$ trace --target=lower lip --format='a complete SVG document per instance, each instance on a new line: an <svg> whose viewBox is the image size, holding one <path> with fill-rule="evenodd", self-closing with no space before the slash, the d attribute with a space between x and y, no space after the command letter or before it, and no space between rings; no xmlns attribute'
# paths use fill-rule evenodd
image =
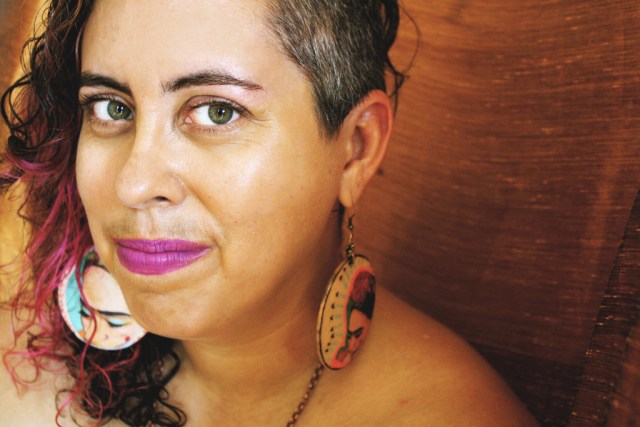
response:
<svg viewBox="0 0 640 427"><path fill-rule="evenodd" d="M209 252L209 247L204 245L192 242L180 240L167 240L159 241L137 240L122 240L116 241L118 258L123 266L132 273L143 275L161 275L185 268L198 260Z"/></svg>

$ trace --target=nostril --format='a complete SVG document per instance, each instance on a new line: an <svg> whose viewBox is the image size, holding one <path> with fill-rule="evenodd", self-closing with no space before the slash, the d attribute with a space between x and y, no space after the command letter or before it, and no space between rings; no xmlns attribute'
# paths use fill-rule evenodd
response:
<svg viewBox="0 0 640 427"><path fill-rule="evenodd" d="M136 209L144 209L156 205L165 206L180 203L185 195L182 182L169 166L170 162L166 162L159 158L143 158L146 152L133 153L123 166L118 175L116 183L116 192L119 199L124 205Z"/></svg>

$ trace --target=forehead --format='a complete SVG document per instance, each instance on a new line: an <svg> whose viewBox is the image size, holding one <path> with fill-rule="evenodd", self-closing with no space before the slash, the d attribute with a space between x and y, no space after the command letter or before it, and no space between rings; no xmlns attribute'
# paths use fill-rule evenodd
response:
<svg viewBox="0 0 640 427"><path fill-rule="evenodd" d="M129 0L97 0L84 32L82 44L82 70L105 73L113 77L128 80L135 75L143 76L141 80L170 79L176 75L192 72L198 69L222 68L249 78L251 74L266 75L274 66L290 61L271 36L265 21L266 7L264 0L155 0L151 1Z"/></svg>

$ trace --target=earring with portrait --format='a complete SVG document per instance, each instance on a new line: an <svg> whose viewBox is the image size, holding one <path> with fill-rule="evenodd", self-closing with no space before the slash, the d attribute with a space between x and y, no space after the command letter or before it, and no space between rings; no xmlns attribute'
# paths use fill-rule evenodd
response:
<svg viewBox="0 0 640 427"><path fill-rule="evenodd" d="M58 287L58 304L63 318L68 326L77 338L95 348L106 350L118 350L126 348L137 342L146 334L146 330L139 325L133 318L130 313L119 285L101 262L95 249L91 248L84 254L78 267L67 274Z"/></svg>
<svg viewBox="0 0 640 427"><path fill-rule="evenodd" d="M370 263L366 257L355 253L355 246L353 240L353 216L350 216L348 225L350 235L348 244L345 252L345 259L335 270L325 292L318 315L316 334L318 355L322 365L333 370L338 370L347 366L363 343L369 330L375 303L375 292L376 280Z"/></svg>

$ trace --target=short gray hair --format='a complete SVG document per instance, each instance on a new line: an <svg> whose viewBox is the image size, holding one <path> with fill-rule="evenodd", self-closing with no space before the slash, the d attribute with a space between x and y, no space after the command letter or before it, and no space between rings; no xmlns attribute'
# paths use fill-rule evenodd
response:
<svg viewBox="0 0 640 427"><path fill-rule="evenodd" d="M269 0L267 22L285 52L303 71L312 84L317 116L323 133L329 137L335 136L349 113L367 93L375 89L386 90L385 71L390 71L393 77L394 87L390 96L395 97L405 77L391 62L388 52L395 39L399 22L399 6L397 0Z"/></svg>

